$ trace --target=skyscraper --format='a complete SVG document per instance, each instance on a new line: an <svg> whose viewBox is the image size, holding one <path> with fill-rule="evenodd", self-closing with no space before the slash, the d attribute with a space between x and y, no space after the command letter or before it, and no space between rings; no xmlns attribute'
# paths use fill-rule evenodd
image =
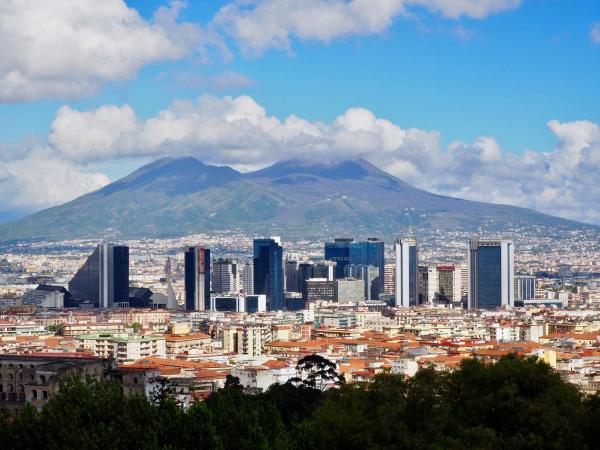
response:
<svg viewBox="0 0 600 450"><path fill-rule="evenodd" d="M359 279L363 280L364 286L364 300L373 300L379 298L379 282L380 276L378 268L372 265L365 265L351 264L345 267L345 277L348 278Z"/></svg>
<svg viewBox="0 0 600 450"><path fill-rule="evenodd" d="M395 307L402 307L417 306L419 297L418 294L418 275L419 271L418 264L418 252L417 241L414 239L402 239L398 238L394 245L396 265L396 280Z"/></svg>
<svg viewBox="0 0 600 450"><path fill-rule="evenodd" d="M239 268L237 260L233 259L227 259L219 258L218 260L214 260L212 266L212 275L211 279L212 285L212 291L219 294L222 293L237 293L241 288Z"/></svg>
<svg viewBox="0 0 600 450"><path fill-rule="evenodd" d="M185 309L189 311L202 311L210 309L210 250L202 247L194 246L184 248L185 272Z"/></svg>
<svg viewBox="0 0 600 450"><path fill-rule="evenodd" d="M350 245L353 241L353 239L343 238L337 238L332 242L326 242L324 248L324 259L327 260L336 262L335 277L337 279L344 277L344 269L350 262Z"/></svg>
<svg viewBox="0 0 600 450"><path fill-rule="evenodd" d="M241 273L241 281L243 293L246 295L254 295L253 262L248 262L244 264Z"/></svg>
<svg viewBox="0 0 600 450"><path fill-rule="evenodd" d="M285 305L284 300L283 257L283 249L279 238L263 239L254 239L253 244L254 287L254 294L265 294L267 297L268 309L274 311L283 310Z"/></svg>
<svg viewBox="0 0 600 450"><path fill-rule="evenodd" d="M349 246L349 250L350 264L371 265L377 267L379 271L379 277L377 281L378 287L378 292L384 292L384 278L385 254L384 243L381 239L375 238L369 238L364 242L352 242Z"/></svg>
<svg viewBox="0 0 600 450"><path fill-rule="evenodd" d="M110 244L99 244L96 249L88 258L69 283L69 290L76 300L92 302L96 307L111 308L115 303L128 302L129 298L129 247Z"/></svg>
<svg viewBox="0 0 600 450"><path fill-rule="evenodd" d="M524 300L530 300L535 299L536 281L535 276L531 275L515 275L514 280L514 287L515 285L514 295L515 299Z"/></svg>
<svg viewBox="0 0 600 450"><path fill-rule="evenodd" d="M468 263L469 280L468 299L468 308L474 308L491 309L503 306L514 306L514 246L512 240L486 239L476 237L469 240Z"/></svg>
<svg viewBox="0 0 600 450"><path fill-rule="evenodd" d="M300 292L298 280L298 261L294 260L285 260L285 292Z"/></svg>

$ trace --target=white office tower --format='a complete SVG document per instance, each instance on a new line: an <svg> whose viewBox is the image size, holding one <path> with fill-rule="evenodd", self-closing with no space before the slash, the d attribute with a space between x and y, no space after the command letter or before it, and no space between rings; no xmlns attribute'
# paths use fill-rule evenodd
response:
<svg viewBox="0 0 600 450"><path fill-rule="evenodd" d="M239 266L237 260L233 259L224 259L220 258L213 261L212 274L212 291L219 294L224 293L237 293L241 288L240 284L241 277L239 271Z"/></svg>
<svg viewBox="0 0 600 450"><path fill-rule="evenodd" d="M395 302L395 307L403 307L416 306L418 301L418 252L417 241L414 239L402 239L398 238L395 243L396 277Z"/></svg>
<svg viewBox="0 0 600 450"><path fill-rule="evenodd" d="M477 237L469 240L468 259L469 286L468 293L468 308L491 309L504 306L514 306L514 245L512 240L488 239Z"/></svg>
<svg viewBox="0 0 600 450"><path fill-rule="evenodd" d="M247 295L251 295L254 294L254 290L253 267L253 263L249 262L245 263L241 272L241 281L243 293Z"/></svg>

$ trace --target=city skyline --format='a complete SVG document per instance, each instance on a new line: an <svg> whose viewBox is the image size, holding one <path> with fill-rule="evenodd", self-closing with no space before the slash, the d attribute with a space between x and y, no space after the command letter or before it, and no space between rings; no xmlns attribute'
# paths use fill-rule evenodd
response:
<svg viewBox="0 0 600 450"><path fill-rule="evenodd" d="M334 160L364 157L405 181L437 193L533 208L553 215L598 224L600 216L595 200L598 195L597 171L600 140L597 79L600 58L600 7L593 2L513 0L454 2L434 0L396 0L385 2L310 1L295 11L290 2L275 0L244 4L223 2L211 4L110 0L101 8L91 1L85 11L73 7L73 2L9 2L0 13L0 34L12 50L6 53L0 72L0 121L4 134L0 143L0 198L3 221L55 205L102 186L150 160L163 156L195 155L207 163L229 164L243 171L263 167L281 159L329 157Z"/></svg>

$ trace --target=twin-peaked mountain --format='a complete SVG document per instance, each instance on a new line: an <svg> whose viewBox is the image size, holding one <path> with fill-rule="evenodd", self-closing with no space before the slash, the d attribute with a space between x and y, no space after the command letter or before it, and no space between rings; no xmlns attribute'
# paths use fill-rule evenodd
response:
<svg viewBox="0 0 600 450"><path fill-rule="evenodd" d="M525 208L470 201L433 194L416 188L363 160L322 163L295 160L283 161L256 172L241 173L231 168L206 165L192 157L159 159L104 187L65 204L38 212L22 219L0 225L0 241L28 239L53 239L115 237L119 239L141 237L169 237L213 231L237 230L251 234L278 234L291 238L319 238L337 235L374 235L388 237L407 227L452 230L460 229L475 231L480 226L506 231L516 226L541 225L571 229L591 226L550 216Z"/></svg>

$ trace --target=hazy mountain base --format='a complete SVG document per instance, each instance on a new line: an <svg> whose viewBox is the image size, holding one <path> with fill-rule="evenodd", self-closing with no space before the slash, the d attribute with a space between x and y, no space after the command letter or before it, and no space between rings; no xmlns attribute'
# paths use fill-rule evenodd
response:
<svg viewBox="0 0 600 450"><path fill-rule="evenodd" d="M549 216L529 209L463 200L429 193L414 187L380 170L364 160L319 164L302 161L284 161L259 171L243 174L230 168L205 165L193 157L160 159L97 191L85 195L65 204L38 212L22 219L0 225L0 241L39 239L56 240L60 239L114 237L120 238L157 237L173 237L206 232L236 229L247 234L280 234L289 239L313 238L320 239L340 234L392 236L410 226L417 230L433 230L437 229L475 231L482 226L491 231L507 231L515 228L541 226L558 234L577 229L600 229L594 226Z"/></svg>

